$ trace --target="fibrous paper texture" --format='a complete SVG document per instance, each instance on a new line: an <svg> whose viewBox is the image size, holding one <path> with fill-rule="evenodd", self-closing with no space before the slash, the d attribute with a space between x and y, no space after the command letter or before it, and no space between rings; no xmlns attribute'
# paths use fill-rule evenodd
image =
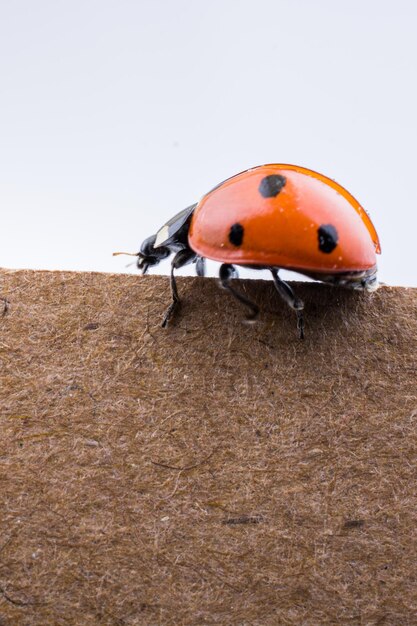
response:
<svg viewBox="0 0 417 626"><path fill-rule="evenodd" d="M383 287L374 294L353 293L317 284L293 284L305 303L306 339L298 340L293 312L278 298L271 282L243 281L235 285L262 307L258 323L245 325L243 308L211 279L178 279L183 306L168 330L159 326L170 299L168 278L60 272L1 272L0 291L11 303L0 324L0 625L135 624L413 624L417 616L416 551L416 334L417 289Z"/></svg>

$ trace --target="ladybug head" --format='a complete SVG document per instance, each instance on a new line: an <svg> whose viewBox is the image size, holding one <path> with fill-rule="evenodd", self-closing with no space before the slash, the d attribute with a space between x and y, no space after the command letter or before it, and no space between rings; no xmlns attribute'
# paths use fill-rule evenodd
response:
<svg viewBox="0 0 417 626"><path fill-rule="evenodd" d="M137 263L137 267L145 274L150 266L154 266L159 264L159 262L170 255L170 250L166 247L161 246L156 248L154 247L156 236L154 235L143 241L140 250L137 254L138 258Z"/></svg>

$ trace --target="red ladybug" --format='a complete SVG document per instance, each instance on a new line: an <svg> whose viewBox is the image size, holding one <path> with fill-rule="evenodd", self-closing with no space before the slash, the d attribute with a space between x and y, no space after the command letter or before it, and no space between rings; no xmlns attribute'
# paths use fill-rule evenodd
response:
<svg viewBox="0 0 417 626"><path fill-rule="evenodd" d="M377 287L376 254L380 254L380 245L377 233L367 213L350 193L334 181L314 171L294 165L272 164L256 167L233 176L214 188L197 203L186 208L170 220L154 235L143 242L137 264L143 273L175 251L171 272L172 302L165 314L162 325L167 325L180 301L173 271L193 261L196 265L197 275L204 276L205 258L221 262L219 276L221 285L250 309L249 319L253 319L258 315L259 308L231 286L231 280L237 277L236 265L270 270L278 293L297 314L297 325L300 337L304 337L303 303L294 293L290 286L279 278L278 270L282 268L293 270L326 283L355 289L372 290Z"/></svg>

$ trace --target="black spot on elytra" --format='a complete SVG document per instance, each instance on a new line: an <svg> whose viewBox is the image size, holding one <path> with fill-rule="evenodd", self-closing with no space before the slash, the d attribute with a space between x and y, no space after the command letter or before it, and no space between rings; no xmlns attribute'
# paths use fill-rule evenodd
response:
<svg viewBox="0 0 417 626"><path fill-rule="evenodd" d="M318 233L318 242L319 250L325 253L330 253L334 250L337 245L338 241L338 234L336 228L330 224L319 226Z"/></svg>
<svg viewBox="0 0 417 626"><path fill-rule="evenodd" d="M263 178L260 183L259 187L259 191L262 196L266 198L272 197L276 197L284 187L286 183L286 179L284 176L276 174L278 175L269 175Z"/></svg>
<svg viewBox="0 0 417 626"><path fill-rule="evenodd" d="M229 233L229 241L235 246L239 246L242 244L243 240L244 233L244 229L242 225L238 223L236 223L231 226Z"/></svg>

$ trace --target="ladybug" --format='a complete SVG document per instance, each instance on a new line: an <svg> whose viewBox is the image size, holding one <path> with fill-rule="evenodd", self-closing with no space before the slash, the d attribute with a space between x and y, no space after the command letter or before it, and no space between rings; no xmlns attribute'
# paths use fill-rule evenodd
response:
<svg viewBox="0 0 417 626"><path fill-rule="evenodd" d="M238 277L236 265L254 269L267 269L271 272L276 289L285 302L296 312L299 338L304 338L303 303L295 294L290 286L279 277L278 273L281 268L295 271L320 281L347 288L371 291L377 288L377 274L376 255L381 251L377 233L367 213L349 192L333 180L321 174L303 167L284 164L269 164L252 168L229 178L212 189L197 203L186 208L172 218L155 234L144 241L138 254L137 266L143 273L173 253L170 282L172 295L172 301L163 318L162 326L166 327L180 302L173 270L194 262L197 275L205 276L205 258L220 262L219 278L221 286L249 309L248 320L254 320L259 312L258 306L231 285L232 280Z"/></svg>

